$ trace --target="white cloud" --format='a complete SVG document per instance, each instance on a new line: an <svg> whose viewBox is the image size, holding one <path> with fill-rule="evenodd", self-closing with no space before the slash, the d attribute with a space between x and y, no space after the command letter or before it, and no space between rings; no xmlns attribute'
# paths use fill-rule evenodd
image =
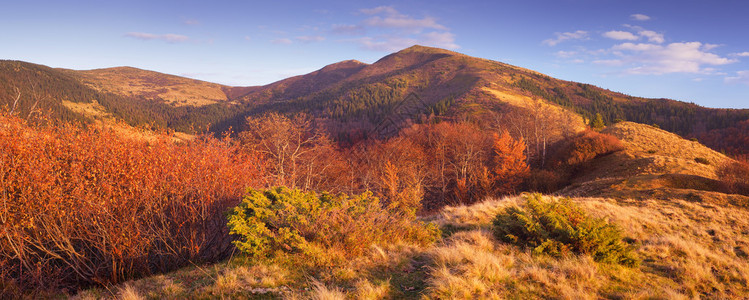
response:
<svg viewBox="0 0 749 300"><path fill-rule="evenodd" d="M446 30L446 27L438 23L435 18L427 16L421 19L412 17L408 15L402 14L394 8L390 6L380 6L380 7L369 9L361 9L360 12L373 16L364 20L363 24L370 27L387 28L393 28L415 33L419 33L426 29Z"/></svg>
<svg viewBox="0 0 749 300"><path fill-rule="evenodd" d="M725 58L708 51L714 48L712 44L705 44L698 42L688 42L684 43L672 43L665 46L656 44L651 44L641 43L637 44L631 43L625 43L613 46L611 49L621 57L620 60L636 66L627 70L624 73L633 74L656 74L679 73L697 73L710 74L715 72L714 68L705 67L706 65L713 66L729 64L737 61Z"/></svg>
<svg viewBox="0 0 749 300"><path fill-rule="evenodd" d="M704 44L703 45L703 49L706 51L708 51L716 48L720 46L721 45L713 44L706 43Z"/></svg>
<svg viewBox="0 0 749 300"><path fill-rule="evenodd" d="M436 46L436 47L449 49L454 50L461 47L455 43L455 35L449 32L430 32L424 34L420 36L419 44Z"/></svg>
<svg viewBox="0 0 749 300"><path fill-rule="evenodd" d="M608 60L597 60L593 61L594 64L610 66L620 66L624 64L624 62L620 60L616 59L612 59Z"/></svg>
<svg viewBox="0 0 749 300"><path fill-rule="evenodd" d="M419 32L424 29L436 29L445 30L445 27L437 23L436 19L431 17L427 17L420 19L411 18L406 16L384 17L375 16L364 21L364 24L370 26L375 27L398 28L415 32Z"/></svg>
<svg viewBox="0 0 749 300"><path fill-rule="evenodd" d="M335 34L344 35L355 35L353 36L363 35L367 32L366 31L364 27L360 25L333 24L335 25L332 25L331 32Z"/></svg>
<svg viewBox="0 0 749 300"><path fill-rule="evenodd" d="M632 20L641 21L647 21L651 19L651 17L643 14L633 14L629 16Z"/></svg>
<svg viewBox="0 0 749 300"><path fill-rule="evenodd" d="M455 50L461 47L454 42L454 34L447 32L432 32L413 37L406 37L390 35L391 36L365 37L352 40L359 43L362 48L368 50L394 52L417 44L437 47Z"/></svg>
<svg viewBox="0 0 749 300"><path fill-rule="evenodd" d="M293 43L292 40L291 40L287 38L279 38L277 39L271 40L271 43L278 45L288 45Z"/></svg>
<svg viewBox="0 0 749 300"><path fill-rule="evenodd" d="M325 37L317 35L318 36L298 36L294 38L298 40L301 42L305 43L320 42L325 40Z"/></svg>
<svg viewBox="0 0 749 300"><path fill-rule="evenodd" d="M740 71L736 72L736 76L728 77L724 78L726 83L735 84L744 84L749 85L749 70L743 70L745 71Z"/></svg>
<svg viewBox="0 0 749 300"><path fill-rule="evenodd" d="M578 52L574 51L564 51L560 50L555 53L556 56L562 58L570 58L578 54Z"/></svg>
<svg viewBox="0 0 749 300"><path fill-rule="evenodd" d="M558 33L560 32L555 33L556 38L544 40L542 43L550 46L554 46L562 42L569 40L580 40L588 38L588 32L586 31L578 30L574 32L568 32Z"/></svg>
<svg viewBox="0 0 749 300"><path fill-rule="evenodd" d="M379 7L367 9L360 9L359 11L362 13L369 15L382 14L382 13L390 15L399 15L398 11L394 8L391 6L379 6Z"/></svg>
<svg viewBox="0 0 749 300"><path fill-rule="evenodd" d="M749 52L743 52L739 53L734 53L730 55L736 56L743 57L749 57Z"/></svg>
<svg viewBox="0 0 749 300"><path fill-rule="evenodd" d="M130 32L125 34L125 36L142 40L160 40L172 43L184 42L189 40L189 37L183 35L175 34L155 34L139 32Z"/></svg>
<svg viewBox="0 0 749 300"><path fill-rule="evenodd" d="M646 30L642 30L637 33L641 36L647 38L649 42L660 43L658 44L665 42L665 40L663 34L658 33L654 31Z"/></svg>
<svg viewBox="0 0 749 300"><path fill-rule="evenodd" d="M630 32L622 31L608 31L603 34L603 36L611 39L618 40L635 40L639 39L639 38Z"/></svg>
<svg viewBox="0 0 749 300"><path fill-rule="evenodd" d="M360 9L360 13L367 16L356 25L346 24L332 25L331 33L345 35L364 36L359 38L344 40L357 43L364 49L376 51L396 51L416 44L451 49L457 49L461 47L455 42L455 35L445 26L439 23L437 19L429 16L418 18L400 12L392 6L380 6L376 8ZM377 33L376 35L366 36L369 32Z"/></svg>
<svg viewBox="0 0 749 300"><path fill-rule="evenodd" d="M624 43L622 44L616 45L611 48L614 50L618 50L639 51L650 51L664 48L660 45L641 43L636 44L632 43Z"/></svg>
<svg viewBox="0 0 749 300"><path fill-rule="evenodd" d="M378 39L371 37L365 37L353 40L360 44L363 49L377 51L384 51L391 52L400 50L409 47L413 45L418 44L417 40L409 38L396 37L390 36L392 37L382 37Z"/></svg>

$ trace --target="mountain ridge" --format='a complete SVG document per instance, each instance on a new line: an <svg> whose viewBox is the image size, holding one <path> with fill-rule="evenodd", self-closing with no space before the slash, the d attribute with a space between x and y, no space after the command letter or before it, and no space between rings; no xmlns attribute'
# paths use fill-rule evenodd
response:
<svg viewBox="0 0 749 300"><path fill-rule="evenodd" d="M416 45L385 56L371 64L348 60L327 65L313 72L284 79L263 86L233 87L172 75L129 67L119 67L79 71L36 67L28 67L38 74L46 73L49 78L58 78L66 83L46 92L50 102L96 100L115 116L133 125L152 123L182 131L194 126L218 132L232 128L241 130L245 118L269 112L293 114L306 113L326 122L335 137L348 138L347 129L354 128L363 132L370 132L387 119L397 119L391 132L397 132L411 124L434 119L470 119L480 122L489 122L498 116L531 115L541 107L562 119L581 117L569 128L581 128L599 113L607 125L619 120L658 125L662 128L686 137L696 137L717 147L719 143L708 134L717 130L723 132L749 119L749 109L725 109L709 108L674 100L635 97L586 84L557 79L529 69L437 48ZM7 68L0 82L0 105L9 105L14 95L13 86L23 85L25 75ZM50 103L58 112L79 119L87 118L54 103ZM72 86L84 98L72 99L73 94L64 94L65 86ZM748 145L720 145L721 149L748 149ZM418 101L406 103L409 95L417 95ZM111 97L112 101L101 101L101 97ZM188 115L191 121L183 121Z"/></svg>

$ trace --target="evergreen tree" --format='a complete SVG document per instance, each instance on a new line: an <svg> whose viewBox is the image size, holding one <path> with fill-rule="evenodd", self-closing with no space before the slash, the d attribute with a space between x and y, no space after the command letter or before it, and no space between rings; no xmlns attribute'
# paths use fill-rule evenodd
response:
<svg viewBox="0 0 749 300"><path fill-rule="evenodd" d="M596 113L595 117L591 120L590 125L591 128L596 129L601 129L605 127L605 123L604 123L602 115L600 113Z"/></svg>

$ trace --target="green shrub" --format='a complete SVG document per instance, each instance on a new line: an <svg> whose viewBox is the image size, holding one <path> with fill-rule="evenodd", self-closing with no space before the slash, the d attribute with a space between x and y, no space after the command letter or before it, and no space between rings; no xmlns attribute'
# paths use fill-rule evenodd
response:
<svg viewBox="0 0 749 300"><path fill-rule="evenodd" d="M622 241L621 231L617 226L610 224L603 219L598 219L588 216L586 212L566 198L559 200L553 198L545 199L539 194L532 194L525 197L526 202L524 207L511 207L496 216L493 222L495 235L500 239L506 242L530 248L537 254L547 254L558 257L574 253L591 255L597 262L616 263L634 267L638 262L627 243Z"/></svg>
<svg viewBox="0 0 749 300"><path fill-rule="evenodd" d="M254 257L270 256L281 253L286 253L306 255L313 263L328 264L361 254L373 244L404 242L426 245L432 243L439 235L439 231L434 224L417 221L414 217L383 208L379 200L369 192L359 195L350 197L344 194L332 195L325 193L319 194L281 187L262 191L250 190L241 203L230 212L228 225L231 234L238 236L234 243L240 251Z"/></svg>

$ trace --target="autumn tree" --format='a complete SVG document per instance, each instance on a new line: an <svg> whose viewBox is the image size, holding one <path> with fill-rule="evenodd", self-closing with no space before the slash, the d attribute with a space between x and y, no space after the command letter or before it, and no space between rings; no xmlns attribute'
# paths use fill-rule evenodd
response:
<svg viewBox="0 0 749 300"><path fill-rule="evenodd" d="M492 172L496 187L496 192L503 194L515 192L517 188L530 173L530 168L526 162L525 147L525 143L522 138L516 139L512 138L506 130L499 134L495 134L493 143L494 159L494 166Z"/></svg>
<svg viewBox="0 0 749 300"><path fill-rule="evenodd" d="M240 134L240 139L245 148L260 155L268 161L268 171L266 175L266 186L286 186L292 188L300 188L305 190L318 189L335 190L336 186L335 182L339 174L331 174L340 170L339 156L331 139L324 133L314 126L312 119L306 115L299 115L292 118L275 113L270 113L258 118L247 118L247 125L248 129Z"/></svg>
<svg viewBox="0 0 749 300"><path fill-rule="evenodd" d="M374 165L369 166L375 173L375 186L380 196L385 199L390 207L407 214L414 214L419 207L424 196L424 187L428 179L427 165L428 159L423 150L419 145L404 137L397 137L384 142L376 144L369 153L374 159Z"/></svg>
<svg viewBox="0 0 749 300"><path fill-rule="evenodd" d="M560 140L574 135L584 124L580 117L559 107L552 105L541 100L536 100L527 104L527 107L522 107L514 108L502 113L493 113L493 130L499 132L506 130L511 132L513 136L521 138L525 141L526 149L526 157L527 163L543 169L548 162L549 150L549 146Z"/></svg>

